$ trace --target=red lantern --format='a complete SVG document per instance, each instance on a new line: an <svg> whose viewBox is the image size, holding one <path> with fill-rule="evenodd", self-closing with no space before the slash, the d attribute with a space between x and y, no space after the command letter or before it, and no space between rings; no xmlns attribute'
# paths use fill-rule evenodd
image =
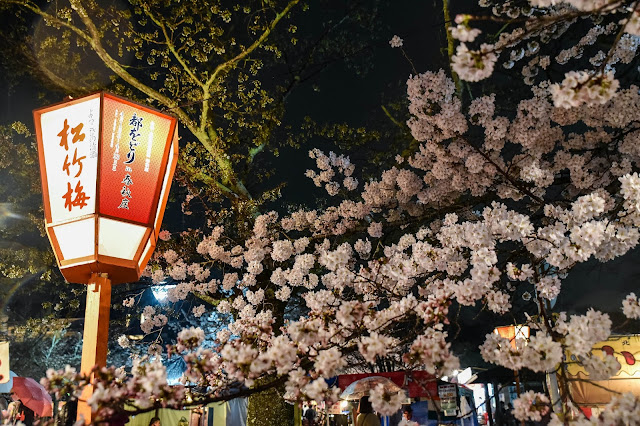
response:
<svg viewBox="0 0 640 426"><path fill-rule="evenodd" d="M517 344L516 340L524 340L525 344L528 340L530 335L530 327L525 325L514 325L510 326L503 326L494 328L494 333L499 335L504 338L508 339L512 347L516 350Z"/></svg>

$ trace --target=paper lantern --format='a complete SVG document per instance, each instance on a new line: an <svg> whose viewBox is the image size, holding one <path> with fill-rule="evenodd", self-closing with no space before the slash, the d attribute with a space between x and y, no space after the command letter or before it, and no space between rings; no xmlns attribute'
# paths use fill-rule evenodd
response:
<svg viewBox="0 0 640 426"><path fill-rule="evenodd" d="M504 338L508 339L512 347L516 350L517 344L517 340L522 340L526 343L528 341L530 334L530 327L525 325L513 325L509 326L503 326L494 328L494 333L499 335Z"/></svg>
<svg viewBox="0 0 640 426"><path fill-rule="evenodd" d="M640 397L640 335L612 335L607 340L595 343L591 350L590 356L601 358L612 356L619 362L620 368L614 375L605 380L592 380L581 362L580 357L573 354L566 348L565 352L566 372L572 399L576 404L590 406L603 406L609 403L612 397L621 393L631 393Z"/></svg>
<svg viewBox="0 0 640 426"><path fill-rule="evenodd" d="M177 120L171 116L108 93L101 92L35 110L34 115L42 181L46 231L55 253L59 268L67 281L77 283L88 283L93 273L107 274L112 284L137 281L145 267L155 247L177 159L178 149Z"/></svg>

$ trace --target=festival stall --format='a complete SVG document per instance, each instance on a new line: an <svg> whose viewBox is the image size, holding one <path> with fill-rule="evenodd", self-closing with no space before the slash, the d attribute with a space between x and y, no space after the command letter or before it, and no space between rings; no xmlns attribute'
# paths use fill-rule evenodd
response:
<svg viewBox="0 0 640 426"><path fill-rule="evenodd" d="M570 391L573 399L583 410L588 415L597 414L601 407L609 403L613 394L629 392L640 396L640 335L623 335L619 336L612 336L608 339L594 345L590 355L602 358L608 356L614 356L621 367L619 371L607 380L590 380L589 374L579 362L579 358L568 351L566 355L567 364L566 371L568 378Z"/></svg>
<svg viewBox="0 0 640 426"><path fill-rule="evenodd" d="M148 426L152 417L159 417L162 425L179 426L246 426L247 422L247 398L237 398L229 401L213 403L203 407L193 407L182 410L160 409L130 417L127 426Z"/></svg>
<svg viewBox="0 0 640 426"><path fill-rule="evenodd" d="M405 391L408 398L406 405L411 407L413 417L412 420L423 426L428 426L442 424L447 424L463 426L473 426L478 425L477 418L472 390L462 385L442 381L425 371L405 371L398 372L351 374L338 376L338 385L343 391L354 382L370 377L378 376L386 378ZM381 420L383 425L394 426L402 419L402 411Z"/></svg>

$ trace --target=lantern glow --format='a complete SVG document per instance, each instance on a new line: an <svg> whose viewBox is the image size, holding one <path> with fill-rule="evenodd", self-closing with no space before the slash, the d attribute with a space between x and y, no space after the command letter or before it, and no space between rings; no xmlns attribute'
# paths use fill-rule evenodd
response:
<svg viewBox="0 0 640 426"><path fill-rule="evenodd" d="M499 335L504 338L508 339L512 347L515 349L517 348L517 340L522 340L526 344L530 336L530 327L525 325L513 325L509 326L503 326L494 328L494 333Z"/></svg>

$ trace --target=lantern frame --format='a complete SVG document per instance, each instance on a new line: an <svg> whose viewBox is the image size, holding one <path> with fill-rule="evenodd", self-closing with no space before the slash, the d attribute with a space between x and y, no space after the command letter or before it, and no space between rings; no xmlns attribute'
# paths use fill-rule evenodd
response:
<svg viewBox="0 0 640 426"><path fill-rule="evenodd" d="M113 284L137 281L149 260L155 248L164 214L171 184L178 158L178 145L177 118L153 108L139 104L105 91L99 91L79 98L50 105L33 111L34 116L40 168L45 218L45 228L60 270L67 281L86 284L90 282L92 274L107 274ZM104 138L106 122L104 115L105 103L107 99L169 121L169 130L165 139L161 139L164 146L162 157L155 160L161 163L155 184L151 207L145 221L117 217L101 212L100 196L102 180L102 162L105 158ZM97 133L97 150L95 206L93 213L77 216L71 219L53 222L49 189L49 179L45 157L41 119L42 115L50 112L99 98L99 111ZM106 229L110 225L132 230L136 227L137 237L129 248L132 255L129 259L101 253L107 249L99 244L107 238ZM87 247L93 246L92 254L75 257L68 256L68 248L80 241L84 237L90 240L83 240ZM85 235L75 235L74 241L62 241L72 237L74 226L78 230L93 229L93 236ZM108 235L112 248L114 243L114 235ZM127 244L127 235L123 235L121 244Z"/></svg>

